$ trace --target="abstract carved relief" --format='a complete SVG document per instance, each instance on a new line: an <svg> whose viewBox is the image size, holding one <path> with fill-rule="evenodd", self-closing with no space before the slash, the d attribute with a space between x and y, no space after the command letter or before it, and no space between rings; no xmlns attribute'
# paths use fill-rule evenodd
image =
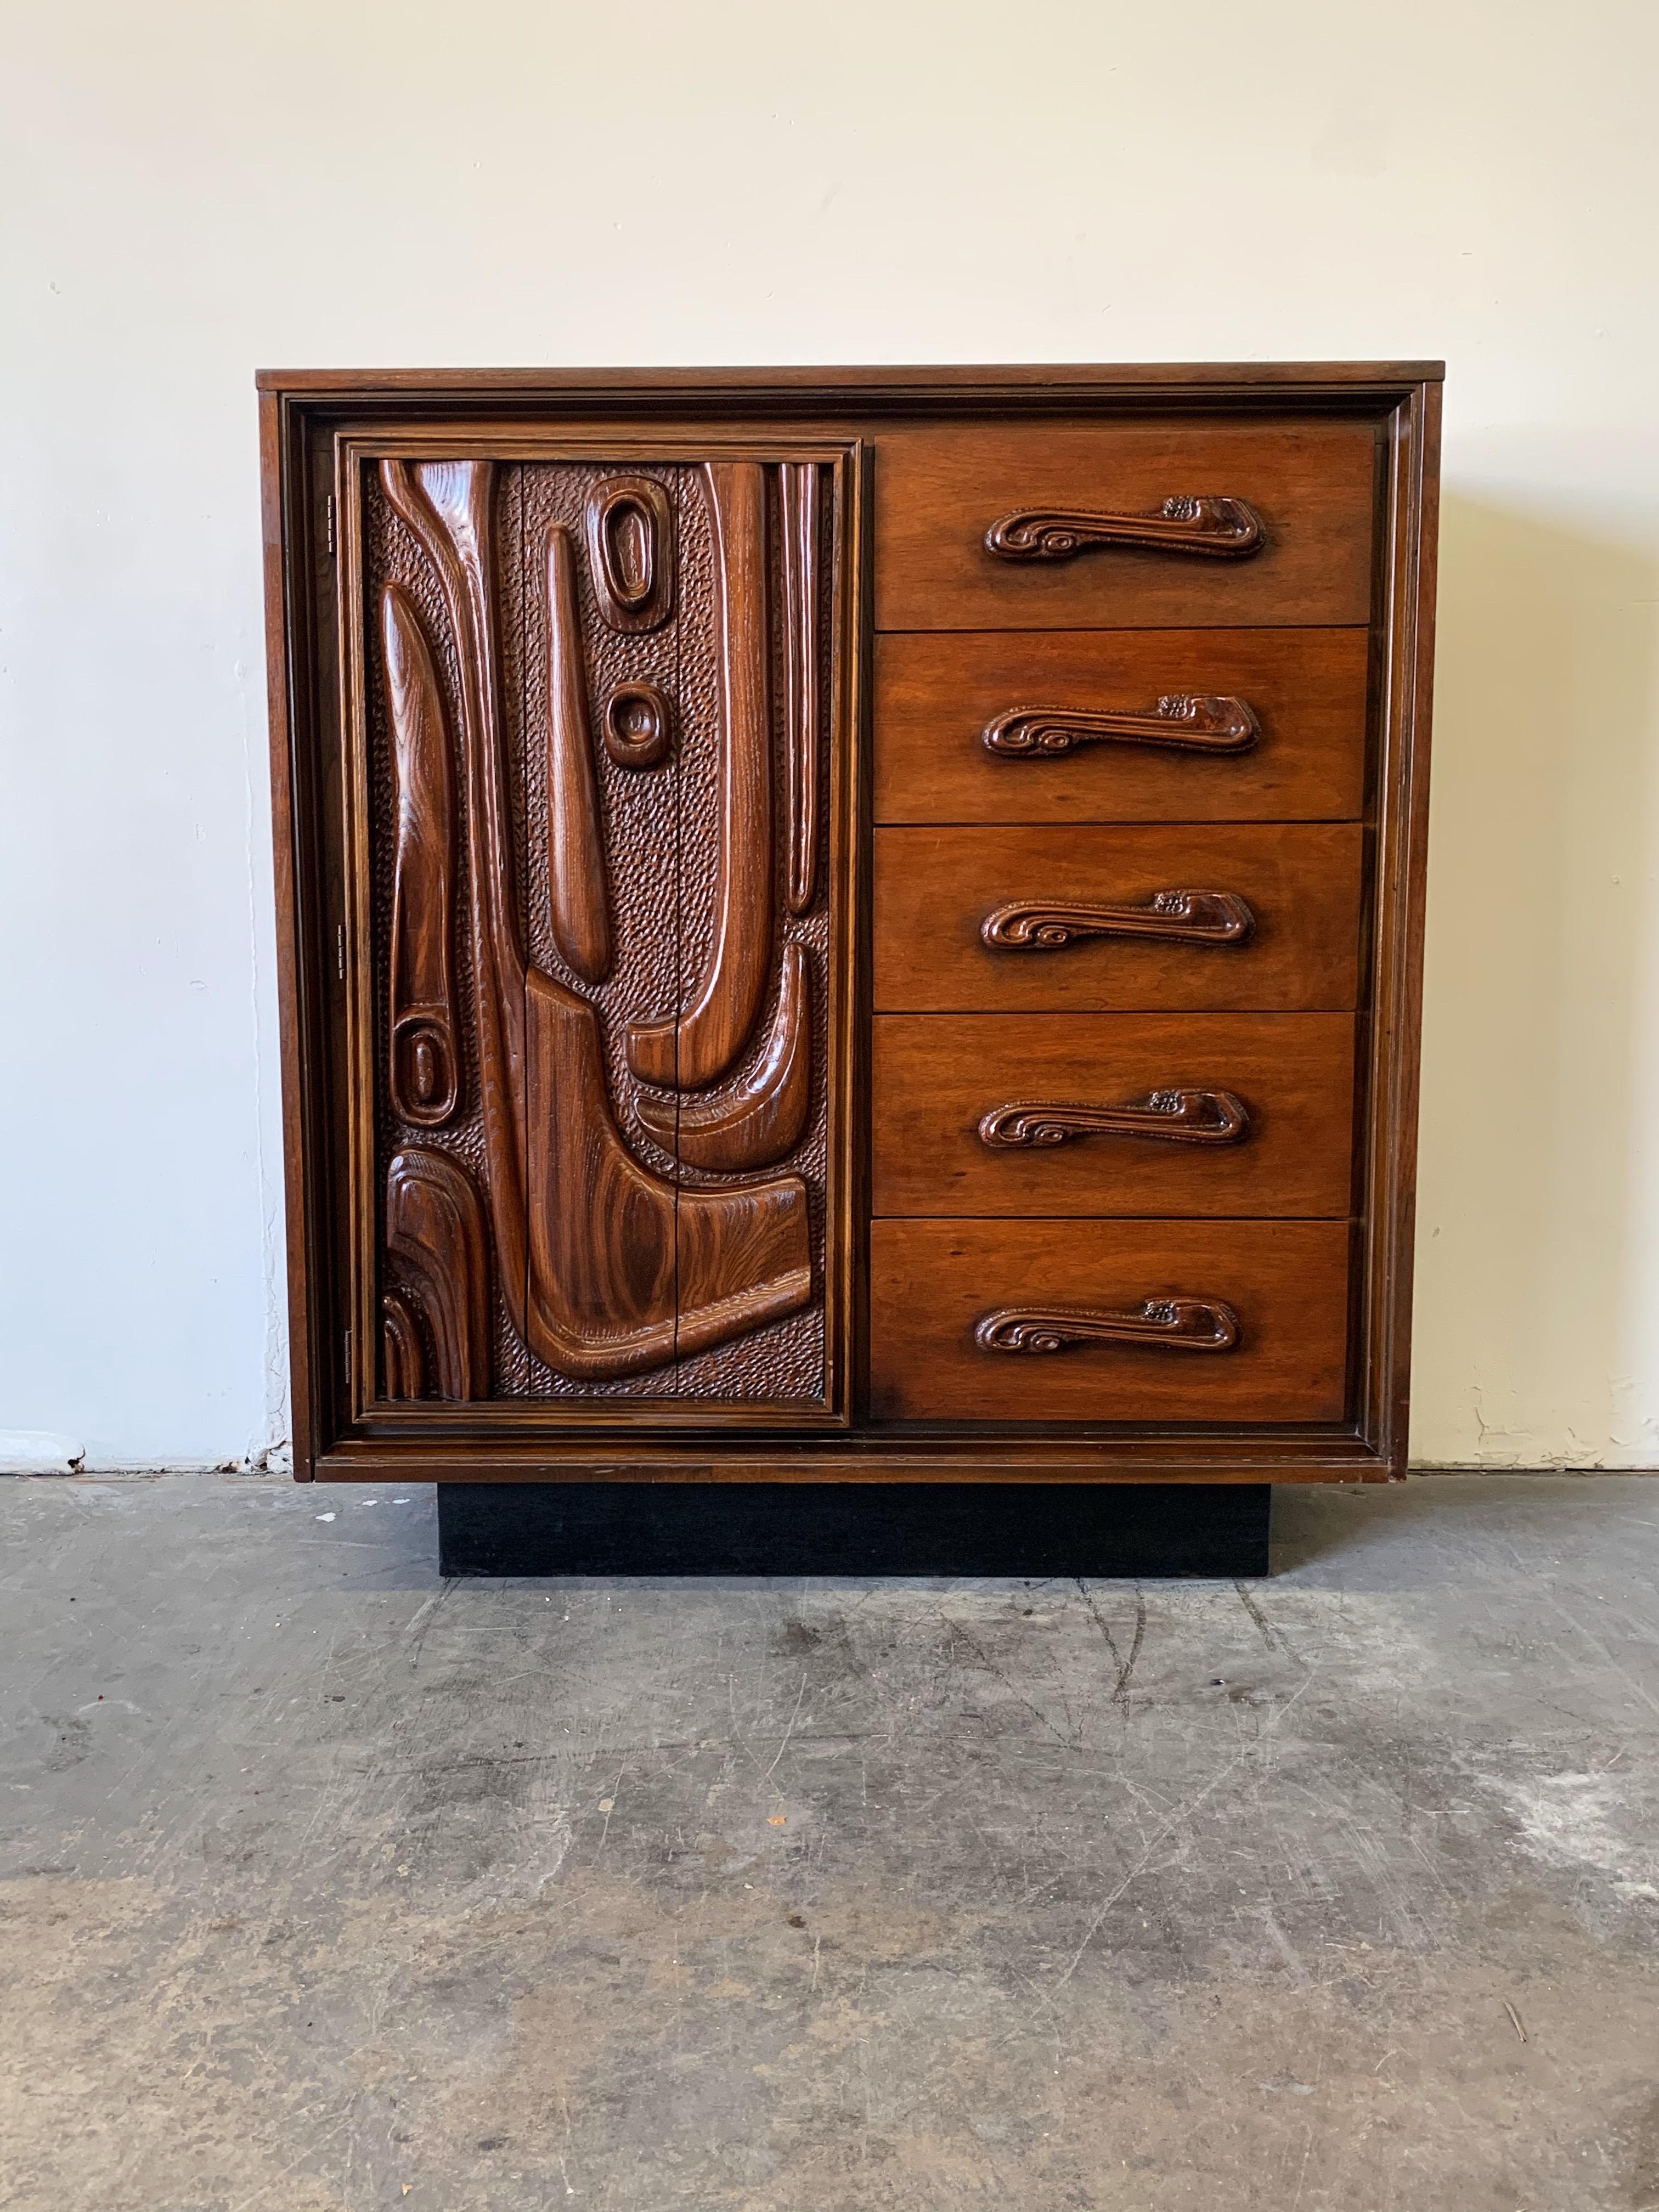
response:
<svg viewBox="0 0 1659 2212"><path fill-rule="evenodd" d="M452 975L454 799L448 737L432 659L413 602L397 585L387 585L382 599L382 635L394 747L397 807L391 948L390 1079L394 1102L404 1120L422 1128L441 1126L454 1112L459 1098L459 1062Z"/></svg>
<svg viewBox="0 0 1659 2212"><path fill-rule="evenodd" d="M661 483L642 475L611 477L590 495L586 510L586 535L595 593L604 618L617 631L635 632L653 629L666 619L672 605L673 583L673 536L668 497Z"/></svg>
<svg viewBox="0 0 1659 2212"><path fill-rule="evenodd" d="M445 1152L412 1146L394 1156L388 1174L386 1194L386 1243L408 1267L418 1285L434 1344L438 1395L461 1401L489 1395L489 1256L483 1212L472 1180L462 1165ZM399 1379L406 1381L421 1363L409 1361L400 1321L386 1316L394 1334L399 1334Z"/></svg>
<svg viewBox="0 0 1659 2212"><path fill-rule="evenodd" d="M387 808L447 774L411 835L390 840L371 817L371 866L392 873L391 911L445 914L451 1105L441 1143L413 1143L423 1097L394 1047L383 1127L386 1260L379 1305L386 1397L544 1399L576 1413L584 1397L763 1398L809 1407L826 1397L826 1177L830 1138L824 991L830 915L820 719L832 676L822 538L836 478L817 463L689 456L621 474L598 463L383 459L365 489L367 581L384 608L379 667L370 665L371 805ZM432 975L390 935L384 1017L394 1036Z"/></svg>
<svg viewBox="0 0 1659 2212"><path fill-rule="evenodd" d="M715 534L715 584L720 652L721 724L715 933L705 968L687 1012L634 1024L629 1038L629 1059L635 1075L659 1085L700 1089L724 1074L747 1041L759 1012L769 972L773 912L772 732L768 669L766 492L763 470L755 463L711 463L705 471Z"/></svg>

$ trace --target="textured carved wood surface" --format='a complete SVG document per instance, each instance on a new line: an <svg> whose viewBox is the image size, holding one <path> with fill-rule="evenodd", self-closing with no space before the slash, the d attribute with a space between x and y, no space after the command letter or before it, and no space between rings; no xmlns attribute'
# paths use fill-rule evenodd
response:
<svg viewBox="0 0 1659 2212"><path fill-rule="evenodd" d="M889 1420L1328 1420L1339 1418L1345 1401L1348 1224L1339 1222L1278 1222L879 1220L872 1224L871 1249L871 1404L875 1418ZM1036 1315L1060 1308L1122 1314L1152 1300L1225 1305L1237 1316L1239 1340L1221 1356L1191 1356L1159 1341L1103 1341L1048 1357L1010 1358L982 1346L975 1334L985 1316L1009 1308Z"/></svg>
<svg viewBox="0 0 1659 2212"><path fill-rule="evenodd" d="M721 710L714 938L688 1006L661 1019L634 1024L628 1041L629 1063L641 1080L698 1090L725 1076L751 1036L767 987L773 931L773 734L769 692L765 475L758 464L711 463L704 471L714 526L715 601L719 627ZM687 862L682 837L680 868Z"/></svg>
<svg viewBox="0 0 1659 2212"><path fill-rule="evenodd" d="M556 524L547 533L545 568L548 653L548 875L555 940L566 963L587 983L600 983L610 972L612 957L608 912L608 872L599 814L576 593L575 556L570 531Z"/></svg>
<svg viewBox="0 0 1659 2212"><path fill-rule="evenodd" d="M878 1011L1347 1010L1356 1003L1361 842L1358 824L1010 829L889 827L876 831L874 872L874 1003ZM1241 899L1253 921L1243 941L1206 944L1078 933L1055 951L990 948L981 935L986 916L1010 906L1145 908L1161 895L1201 889Z"/></svg>
<svg viewBox="0 0 1659 2212"><path fill-rule="evenodd" d="M874 706L875 819L883 823L1355 819L1362 809L1369 635L1364 629L1213 630L901 634L876 640ZM995 757L983 735L1000 718L1024 708L1143 710L1163 697L1198 694L1237 697L1250 709L1259 728L1255 744L1231 752L1207 752L1122 742L1077 743L1064 753Z"/></svg>
<svg viewBox="0 0 1659 2212"><path fill-rule="evenodd" d="M1370 617L1376 440L1367 427L1331 422L1220 425L1171 420L1161 423L1085 428L1066 424L899 428L884 438L875 489L876 623L880 630L1048 629L1115 625L1364 624ZM1014 511L1156 513L1171 495L1220 494L1245 502L1260 517L1266 542L1243 559L1195 558L1164 548L1114 545L1061 561L1002 559L986 548L987 531Z"/></svg>
<svg viewBox="0 0 1659 2212"><path fill-rule="evenodd" d="M1346 1216L1351 1209L1354 1021L1350 1015L878 1015L874 1023L872 1098L872 1206L876 1215L1035 1215ZM1181 1088L1224 1091L1243 1101L1249 1121L1239 1142L1196 1145L1103 1134L1073 1135L1057 1145L987 1146L980 1128L985 1115L1015 1100L1115 1103Z"/></svg>
<svg viewBox="0 0 1659 2212"><path fill-rule="evenodd" d="M686 1164L711 1172L734 1173L775 1163L795 1147L807 1123L811 1101L811 1025L810 969L805 948L793 943L784 948L782 981L777 1005L754 1067L727 1091L699 1101L657 1097L641 1091L635 1109L641 1124Z"/></svg>
<svg viewBox="0 0 1659 2212"><path fill-rule="evenodd" d="M439 1395L457 1401L489 1396L490 1382L490 1263L483 1212L474 1181L459 1161L433 1147L411 1146L395 1154L387 1170L386 1237L389 1248L403 1261L418 1288L418 1305L432 1333ZM405 1395L422 1364L399 1341L396 1385L387 1395Z"/></svg>
<svg viewBox="0 0 1659 2212"><path fill-rule="evenodd" d="M722 1398L808 1404L823 1398L829 1072L823 994L813 983L828 952L827 872L817 853L805 912L789 915L773 814L802 725L774 710L769 663L802 654L803 582L786 612L781 468L690 458L647 474L592 464L387 463L368 487L367 585L399 598L433 643L431 689L448 702L463 793L460 1052L477 1095L443 1133L447 1153L484 1198L496 1262L481 1373L495 1395L572 1404L593 1397ZM386 1391L405 1401L441 1387L419 1332L434 1328L418 1277L396 1273L387 1285ZM394 787L389 659L370 660L371 855L380 915ZM828 698L827 579L811 578L812 713ZM629 1060L641 1037L655 1038L668 1091L644 1090ZM388 1095L380 1126L386 1158L411 1134ZM820 843L829 818L818 791L808 812ZM811 769L828 775L816 727Z"/></svg>

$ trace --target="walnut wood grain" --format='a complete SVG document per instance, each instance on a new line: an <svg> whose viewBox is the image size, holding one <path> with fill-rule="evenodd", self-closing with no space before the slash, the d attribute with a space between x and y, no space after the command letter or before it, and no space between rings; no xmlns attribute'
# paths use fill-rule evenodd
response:
<svg viewBox="0 0 1659 2212"><path fill-rule="evenodd" d="M876 1220L870 1234L871 1412L877 1421L1294 1422L1336 1420L1346 1406L1349 1227L1346 1222L961 1220ZM1189 1336L1148 1316L1139 1342L1121 1333L1114 1341L1052 1358L990 1357L976 1333L988 1316L1009 1314L1009 1330L1029 1320L1038 1343L1055 1313L1121 1317L1188 1301L1227 1309L1237 1319L1237 1338L1221 1358L1171 1356L1205 1346L1206 1323Z"/></svg>
<svg viewBox="0 0 1659 2212"><path fill-rule="evenodd" d="M1092 937L1136 938L1203 947L1243 945L1254 932L1254 916L1246 901L1229 890L1160 890L1140 905L1071 901L1019 901L1006 902L988 913L981 923L980 935L986 946L998 951L1054 951Z"/></svg>
<svg viewBox="0 0 1659 2212"><path fill-rule="evenodd" d="M878 1015L874 1021L871 1098L873 1213L914 1216L1345 1217L1352 1209L1354 1019L1350 1014L1086 1014ZM1199 1109L1195 1125L1156 1113L1124 1123L1115 1107L1161 1095L1202 1094L1234 1102L1247 1120L1235 1138L1224 1140L1231 1109ZM986 1143L984 1122L996 1113L1038 1115L1021 1142L1018 1122L1003 1121L1003 1141ZM1073 1115L1058 1143L1039 1141L1049 1112ZM1181 1141L1183 1127L1217 1132L1213 1141ZM1101 1126L1088 1126L1089 1101L1103 1106Z"/></svg>
<svg viewBox="0 0 1659 2212"><path fill-rule="evenodd" d="M611 628L625 634L648 632L665 623L673 605L674 537L672 507L663 484L640 474L610 477L596 488L586 503L585 523L592 583L601 617Z"/></svg>
<svg viewBox="0 0 1659 2212"><path fill-rule="evenodd" d="M873 893L873 1003L879 1012L1025 1012L1233 1009L1347 1011L1357 1003L1362 838L1357 823L1003 828L885 827L876 831ZM1206 884L1223 888L1254 920L1248 939L1220 944L1187 943L1164 934L1091 937L1074 932L1054 951L988 946L981 933L987 914L1015 908L1042 928L1038 910L1057 912L1054 929L1070 929L1067 915L1096 907L1129 913L1173 890Z"/></svg>
<svg viewBox="0 0 1659 2212"><path fill-rule="evenodd" d="M1156 745L1211 754L1232 754L1249 750L1259 739L1260 726L1253 708L1243 699L1220 695L1170 693L1142 713L1086 707L1020 707L995 716L982 732L981 744L996 758L1015 760L1061 756L1085 744L1108 742Z"/></svg>
<svg viewBox="0 0 1659 2212"><path fill-rule="evenodd" d="M1006 1354L1050 1354L1080 1346L1130 1344L1174 1352L1224 1352L1236 1349L1241 1337L1238 1319L1232 1309L1220 1301L1176 1296L1145 1299L1133 1308L1114 1310L1082 1307L1025 1305L993 1309L975 1322L973 1339L981 1351Z"/></svg>
<svg viewBox="0 0 1659 2212"><path fill-rule="evenodd" d="M818 841L820 688L818 628L820 469L817 463L784 463L779 468L782 526L787 698L787 900L790 913L799 915L811 909L815 895Z"/></svg>
<svg viewBox="0 0 1659 2212"><path fill-rule="evenodd" d="M702 471L714 530L717 616L720 641L721 750L719 800L719 841L714 937L706 964L684 1015L633 1024L627 1037L629 1065L641 1079L664 1088L702 1089L721 1077L743 1051L760 1012L768 985L773 931L773 830L766 551L766 490L763 468L751 462L710 462Z"/></svg>
<svg viewBox="0 0 1659 2212"><path fill-rule="evenodd" d="M641 1125L687 1164L709 1172L734 1173L775 1164L793 1150L805 1131L811 1103L811 1030L810 974L805 948L793 943L785 946L779 1002L754 1065L730 1091L702 1101L640 1094L635 1109Z"/></svg>
<svg viewBox="0 0 1659 2212"><path fill-rule="evenodd" d="M574 1380L600 1380L647 1370L797 1309L812 1294L806 1190L799 1177L779 1177L741 1190L681 1191L633 1159L616 1131L608 1099L596 1017L586 1001L525 962L514 902L495 634L493 472L489 463L384 464L386 492L433 562L449 611L461 669L472 957L489 1200L503 1296L514 1328L536 1357Z"/></svg>
<svg viewBox="0 0 1659 2212"><path fill-rule="evenodd" d="M1016 421L896 425L883 436L875 486L876 628L884 630L1364 624L1370 614L1376 447L1370 426L1349 422L1280 419L1269 423L1182 418L1092 424ZM1152 512L1182 485L1223 487L1261 519L1266 541L1246 559L1183 558L1163 546L1118 544L1107 553L1079 560L1001 559L986 550L986 528L996 517L1022 513L1130 515Z"/></svg>
<svg viewBox="0 0 1659 2212"><path fill-rule="evenodd" d="M605 857L594 770L576 589L574 549L569 530L556 526L547 532L544 552L549 719L547 772L549 887L553 933L560 953L577 977L598 984L610 973L612 961Z"/></svg>
<svg viewBox="0 0 1659 2212"><path fill-rule="evenodd" d="M1249 1134L1249 1115L1243 1101L1231 1091L1183 1087L1154 1091L1143 1098L1116 1104L1060 1100L1016 1100L990 1109L979 1119L980 1140L989 1149L1047 1148L1085 1137L1103 1136L1207 1146L1239 1143Z"/></svg>
<svg viewBox="0 0 1659 2212"><path fill-rule="evenodd" d="M425 1396L425 1360L418 1325L409 1301L397 1291L386 1291L381 1297L384 1395L389 1401L415 1401Z"/></svg>
<svg viewBox="0 0 1659 2212"><path fill-rule="evenodd" d="M884 635L876 641L874 717L875 818L881 823L1344 819L1362 812L1369 636L1364 629L1240 630L1212 629ZM1203 731L1178 715L1126 714L1148 702L1199 697L1233 700L1255 726L1249 743L1186 744ZM1060 747L1024 739L1018 725L1034 717L1067 739Z"/></svg>
<svg viewBox="0 0 1659 2212"><path fill-rule="evenodd" d="M654 768L671 757L673 722L672 704L664 690L655 684L641 679L616 684L605 699L602 718L604 744L608 756L617 766L632 770Z"/></svg>
<svg viewBox="0 0 1659 2212"><path fill-rule="evenodd" d="M1260 551L1266 536L1259 515L1245 501L1223 495L1169 495L1152 514L1117 514L1076 509L1024 508L1002 515L985 531L985 549L994 557L1013 562L1063 562L1088 550L1110 547L1139 547L1170 554L1225 558L1243 557Z"/></svg>
<svg viewBox="0 0 1659 2212"><path fill-rule="evenodd" d="M432 656L412 599L396 585L387 585L381 599L381 630L392 735L398 811L393 878L389 981L390 1093L394 1111L413 1126L436 1128L452 1117L460 1099L460 1059L453 969L455 800L449 738Z"/></svg>
<svg viewBox="0 0 1659 2212"><path fill-rule="evenodd" d="M408 1146L395 1154L388 1168L386 1216L386 1244L413 1276L433 1334L438 1395L459 1402L489 1398L491 1376L489 1252L483 1209L474 1182L460 1162L450 1154L428 1146Z"/></svg>

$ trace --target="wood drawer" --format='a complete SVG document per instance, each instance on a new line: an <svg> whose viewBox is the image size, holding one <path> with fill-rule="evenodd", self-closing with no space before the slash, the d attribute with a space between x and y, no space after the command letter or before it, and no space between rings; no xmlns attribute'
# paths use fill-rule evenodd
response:
<svg viewBox="0 0 1659 2212"><path fill-rule="evenodd" d="M874 1418L887 1421L1309 1422L1337 1420L1345 1413L1349 1226L1346 1222L1021 1222L877 1220L871 1234L871 1406ZM1147 1301L1188 1301L1173 1330L1155 1315L1141 1323L1163 1337L1123 1341L1087 1334L1137 1316ZM1237 1319L1237 1340L1226 1350L1213 1346L1217 1304ZM1064 1349L1032 1348L1052 1328L1042 1317L1058 1315ZM975 1334L992 1316L1000 1341L1024 1348L984 1348Z"/></svg>
<svg viewBox="0 0 1659 2212"><path fill-rule="evenodd" d="M1348 1014L1283 1015L885 1015L874 1019L872 1089L873 1212L878 1216L1347 1216L1351 1209L1354 1024ZM1146 1110L1155 1093L1182 1092L1179 1111ZM1079 1109L1132 1109L1115 1120ZM1041 1112L1008 1113L1019 1103Z"/></svg>
<svg viewBox="0 0 1659 2212"><path fill-rule="evenodd" d="M1378 441L1372 425L1312 420L1243 423L1177 420L1129 425L1007 424L896 428L878 438L874 482L876 625L881 630L1035 629L1157 625L1353 625L1370 620ZM1187 535L1155 548L1116 542L1088 545L1065 558L1002 558L987 549L987 531L1010 514L1158 517L1169 499L1242 501L1259 520L1261 537L1249 551L1181 550L1182 544L1238 542L1236 507L1222 517L1228 529L1182 526Z"/></svg>
<svg viewBox="0 0 1659 2212"><path fill-rule="evenodd" d="M1362 831L1357 823L1285 825L1018 829L887 827L875 832L873 921L874 1008L879 1012L1006 1012L1352 1009L1357 1000ZM1157 898L1193 893L1184 910L1147 914ZM996 914L1002 943L988 945L982 933ZM1034 940L1043 927L1066 939L1048 948Z"/></svg>
<svg viewBox="0 0 1659 2212"><path fill-rule="evenodd" d="M896 633L876 641L874 696L875 819L880 823L954 823L1344 819L1362 812L1370 635L1364 629ZM1196 705L1160 715L1161 701Z"/></svg>

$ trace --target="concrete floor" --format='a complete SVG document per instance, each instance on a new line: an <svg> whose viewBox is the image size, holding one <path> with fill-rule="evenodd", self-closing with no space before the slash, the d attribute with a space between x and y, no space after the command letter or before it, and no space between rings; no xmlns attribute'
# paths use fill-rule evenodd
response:
<svg viewBox="0 0 1659 2212"><path fill-rule="evenodd" d="M1 1482L0 2204L42 2212L536 2212L571 2204L616 2212L1036 2212L1201 2206L1207 2212L1639 2212L1659 2203L1659 1478L1456 1478L1383 1492L1279 1494L1274 1577L1255 1584L716 1582L438 1583L431 1492L305 1489L262 1478Z"/></svg>

